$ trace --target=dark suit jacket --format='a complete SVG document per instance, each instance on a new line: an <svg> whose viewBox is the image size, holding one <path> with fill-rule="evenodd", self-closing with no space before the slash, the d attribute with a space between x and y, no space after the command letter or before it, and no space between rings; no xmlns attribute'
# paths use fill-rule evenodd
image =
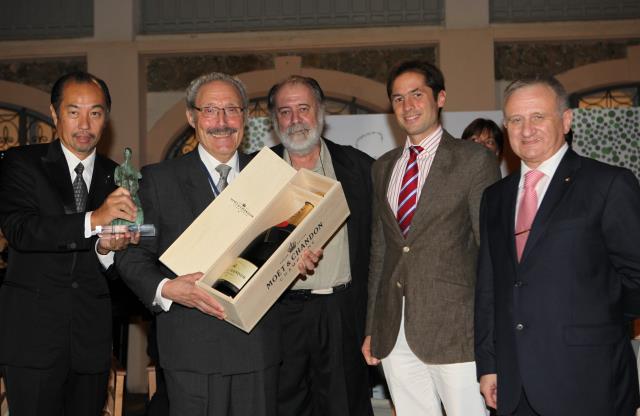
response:
<svg viewBox="0 0 640 416"><path fill-rule="evenodd" d="M160 311L159 307L152 306L157 287L163 278L172 278L176 276L157 260L161 255L213 200L214 196L207 179L207 174L196 149L185 156L143 168L139 193L145 215L145 222L156 225L156 237L142 239L139 245L130 247L116 256L116 264L121 276L143 303L153 310ZM171 370L183 370L207 374L215 373L236 374L260 370L279 362L280 358L279 351L280 325L273 311L268 312L249 334L226 322L174 302L168 312L160 312L157 316L157 335L161 367ZM248 156L239 153L241 169L248 163Z"/></svg>
<svg viewBox="0 0 640 416"><path fill-rule="evenodd" d="M623 286L640 287L640 190L637 180L630 171L579 156L568 149L553 177L536 216L520 264L516 259L514 232L516 202L520 172L516 172L488 189L484 194L481 213L481 249L477 282L475 339L478 376L493 373L498 374L498 408L501 414L510 412L516 407L523 387L535 410L544 415L606 415L633 416L638 405L637 369L623 318L621 294Z"/></svg>
<svg viewBox="0 0 640 416"><path fill-rule="evenodd" d="M479 229L479 209L482 191L500 177L497 159L491 152L475 143L455 139L444 132L419 199L407 239L402 236L395 214L391 209L386 195L393 169L404 148L397 148L380 157L373 165L374 192L371 261L369 281L369 304L367 312L367 334L372 336L371 345L373 356L385 358L394 347L400 327L403 296L405 303L405 331L407 340L413 352L425 363L444 364L473 361L473 300L477 254L480 240Z"/></svg>
<svg viewBox="0 0 640 416"><path fill-rule="evenodd" d="M349 256L352 281L352 287L348 296L344 297L346 309L352 311L357 335L362 342L364 335L364 327L366 314L368 269L370 245L372 186L371 179L371 166L373 159L364 153L350 146L339 145L327 139L323 138L331 157L336 178L342 185L351 214L347 221L347 229L349 244ZM283 145L277 145L271 149L282 158L284 149Z"/></svg>
<svg viewBox="0 0 640 416"><path fill-rule="evenodd" d="M103 271L95 252L96 238L84 239L84 213L75 213L72 183L60 142L57 140L49 144L23 146L10 150L2 164L0 188L0 227L9 242L9 265L4 283L0 288L0 363L39 368L51 367L57 360L70 358L72 368L81 372L100 372L109 369L111 352L111 308L109 292ZM98 208L109 193L115 189L112 176L116 163L97 154L87 205L88 211Z"/></svg>

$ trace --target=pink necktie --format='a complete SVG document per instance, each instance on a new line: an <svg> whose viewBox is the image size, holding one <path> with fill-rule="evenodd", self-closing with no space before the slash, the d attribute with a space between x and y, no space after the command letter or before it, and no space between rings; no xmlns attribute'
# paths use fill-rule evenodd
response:
<svg viewBox="0 0 640 416"><path fill-rule="evenodd" d="M534 219L538 208L538 200L537 193L535 189L537 183L544 177L544 173L536 170L531 170L525 174L524 181L524 190L522 198L520 202L516 223L515 234L517 254L518 262L521 259L530 231Z"/></svg>
<svg viewBox="0 0 640 416"><path fill-rule="evenodd" d="M408 234L417 203L417 190L419 175L419 170L417 161L417 157L424 149L419 146L411 146L409 149L409 159L407 163L405 173L402 180L401 189L399 193L397 213L397 220L402 233L405 238Z"/></svg>

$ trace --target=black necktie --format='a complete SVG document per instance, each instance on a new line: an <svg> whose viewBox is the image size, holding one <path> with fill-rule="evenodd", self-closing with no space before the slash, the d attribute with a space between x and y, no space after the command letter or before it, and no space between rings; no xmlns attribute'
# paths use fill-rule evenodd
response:
<svg viewBox="0 0 640 416"><path fill-rule="evenodd" d="M84 170L84 167L82 163L79 163L74 170L77 174L75 179L73 183L74 196L76 208L76 212L84 212L85 210L88 194L87 187L82 175Z"/></svg>

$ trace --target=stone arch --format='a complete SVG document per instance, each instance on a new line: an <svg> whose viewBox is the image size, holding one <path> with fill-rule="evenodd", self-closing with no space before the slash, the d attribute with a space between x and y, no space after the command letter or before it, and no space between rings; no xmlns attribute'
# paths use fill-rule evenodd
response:
<svg viewBox="0 0 640 416"><path fill-rule="evenodd" d="M3 80L0 80L0 101L22 107L28 108L37 112L46 117L50 117L49 104L50 106L50 95L42 90L22 84L12 82Z"/></svg>
<svg viewBox="0 0 640 416"><path fill-rule="evenodd" d="M588 64L580 67L574 68L558 75L557 78L565 87L568 94L615 85L620 85L636 83L640 82L640 45L627 47L627 57L622 59L618 59Z"/></svg>
<svg viewBox="0 0 640 416"><path fill-rule="evenodd" d="M0 111L2 118L0 122L0 153L14 146L51 142L55 136L55 128L50 116L49 105L50 99L47 93L35 88L22 84L6 81L0 81Z"/></svg>
<svg viewBox="0 0 640 416"><path fill-rule="evenodd" d="M275 69L254 71L243 73L237 75L245 84L250 99L266 96L270 87L287 76L293 74L298 74L315 78L321 85L326 95L347 100L356 97L360 103L380 113L388 112L389 108L385 85L367 78L344 72L314 68L302 68L301 63L301 58L294 56L286 56L275 58ZM149 163L162 160L173 142L184 130L187 123L185 115L186 108L183 98L172 106L152 127L147 134L146 153L145 161Z"/></svg>

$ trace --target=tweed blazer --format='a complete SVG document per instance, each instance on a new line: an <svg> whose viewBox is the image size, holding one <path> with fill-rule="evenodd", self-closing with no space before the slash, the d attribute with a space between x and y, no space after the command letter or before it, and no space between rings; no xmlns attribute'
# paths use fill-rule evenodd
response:
<svg viewBox="0 0 640 416"><path fill-rule="evenodd" d="M473 361L473 322L476 264L480 239L479 232L479 208L483 190L501 177L496 157L483 147L471 142L455 139L445 131L422 189L409 234L403 237L387 198L387 190L395 163L402 155L403 147L397 148L383 155L374 163L372 173L374 191L372 235L366 334L371 336L372 354L380 359L386 357L395 345L402 317L403 297L405 302L404 321L406 337L409 345L418 358L425 362L440 364Z"/></svg>

